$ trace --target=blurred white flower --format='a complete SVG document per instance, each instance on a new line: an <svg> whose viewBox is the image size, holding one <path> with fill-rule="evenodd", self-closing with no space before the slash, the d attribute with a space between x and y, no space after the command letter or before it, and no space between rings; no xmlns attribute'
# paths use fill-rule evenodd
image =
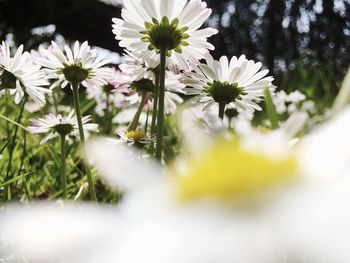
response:
<svg viewBox="0 0 350 263"><path fill-rule="evenodd" d="M68 46L64 46L65 54L58 45L52 40L51 45L48 49L43 49L40 51L41 55L37 57L36 62L44 67L47 74L47 79L55 80L51 85L51 89L57 86L66 87L69 82L76 82L80 83L85 87L89 85L94 86L101 86L107 83L107 81L110 77L110 69L103 66L109 62L101 59L96 56L96 51L91 49L86 41L81 44L76 40L72 51Z"/></svg>
<svg viewBox="0 0 350 263"><path fill-rule="evenodd" d="M119 108L128 106L137 102L130 96L133 92L129 90L130 83L130 79L127 75L120 71L113 68L109 68L110 72L110 76L105 85L101 86L95 84L93 85L87 85L87 98L96 100L96 105L95 109L96 113L100 116L104 116L106 112L107 106L111 111L111 107L115 107Z"/></svg>
<svg viewBox="0 0 350 263"><path fill-rule="evenodd" d="M57 137L62 133L69 136L78 136L79 132L77 120L76 116L74 115L74 111L72 111L65 117L60 114L56 115L51 113L47 115L43 118L35 119L30 119L30 125L27 129L32 133L49 133L41 140L40 144L44 144L49 140L53 138ZM88 116L84 116L82 119L83 127L85 133L88 137L88 132L93 131L98 132L98 125L93 123L89 123L92 117Z"/></svg>
<svg viewBox="0 0 350 263"><path fill-rule="evenodd" d="M40 105L45 105L45 94L50 93L49 89L42 87L49 84L45 78L45 75L38 65L34 65L31 56L28 52L23 52L23 45L19 46L14 56L11 56L9 47L4 41L0 46L0 90L5 89L9 89L10 94L15 96L14 100L17 105L25 94L26 94Z"/></svg>
<svg viewBox="0 0 350 263"><path fill-rule="evenodd" d="M160 45L165 45L168 51L168 56L183 69L189 69L188 61L197 64L200 59L204 58L204 54L208 53L208 50L213 50L214 46L207 42L207 38L217 33L217 30L212 28L199 29L211 13L211 9L207 8L207 4L203 1L171 0L166 1L156 0L123 0L124 7L122 10L122 19L116 18L113 19L113 32L116 36L116 40L120 40L119 45L133 52L135 51L142 53L142 60L146 61L150 59L159 63L159 59L155 59L159 56L159 51Z"/></svg>
<svg viewBox="0 0 350 263"><path fill-rule="evenodd" d="M210 55L206 55L206 64L200 64L194 68L195 72L184 73L184 83L192 88L185 89L188 95L196 95L194 100L205 103L207 105L216 102L225 106L228 104L233 104L244 111L251 112L255 110L261 110L261 107L255 102L260 100L264 97L264 87L272 87L273 77L267 76L268 70L259 71L262 65L260 62L256 63L251 60L247 60L244 54L238 58L234 56L229 62L227 56L222 56L219 61L214 60Z"/></svg>
<svg viewBox="0 0 350 263"><path fill-rule="evenodd" d="M8 242L17 246L24 255L36 262L46 262L50 260L91 263L96 261L129 263L148 262L156 263L241 262L249 263L280 262L319 262L323 260L327 262L348 263L350 255L347 245L350 241L350 210L348 204L350 193L349 144L347 139L350 126L350 108L297 146L289 146L290 152L278 159L254 149L250 150L233 141L219 141L187 160L190 168L179 174L171 168L167 170L151 159L145 159L130 147L103 139L95 140L87 144L88 158L96 167L107 181L126 194L116 209L76 206L63 208L40 206L25 209L10 207L0 217L0 231ZM314 158L308 162L308 166L322 166L322 173L328 173L330 181L307 174L299 151L310 152L313 147ZM265 144L265 153L271 145Z"/></svg>

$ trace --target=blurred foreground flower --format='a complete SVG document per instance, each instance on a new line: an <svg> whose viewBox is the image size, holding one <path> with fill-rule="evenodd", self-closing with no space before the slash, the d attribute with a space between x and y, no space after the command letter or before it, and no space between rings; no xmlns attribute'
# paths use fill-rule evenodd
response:
<svg viewBox="0 0 350 263"><path fill-rule="evenodd" d="M9 244L15 245L23 255L36 262L58 261L71 262L116 262L127 263L150 262L155 263L242 262L246 263L283 262L328 262L349 263L350 255L346 245L350 242L350 210L348 205L350 172L349 153L350 143L347 139L350 128L350 108L293 147L282 137L258 137L266 142L252 148L242 139L208 143L200 152L185 160L185 165L166 170L157 163L141 157L129 147L102 138L88 143L88 159L94 163L104 178L126 194L116 209L85 207L81 204L73 206L66 204L62 207L43 205L24 209L9 206L1 218L0 231ZM205 138L205 135L193 132L191 136ZM278 145L283 145L284 152L278 153Z"/></svg>

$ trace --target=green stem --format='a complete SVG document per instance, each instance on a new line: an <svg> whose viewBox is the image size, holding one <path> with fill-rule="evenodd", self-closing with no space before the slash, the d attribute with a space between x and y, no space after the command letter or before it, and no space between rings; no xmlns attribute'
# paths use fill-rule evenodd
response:
<svg viewBox="0 0 350 263"><path fill-rule="evenodd" d="M155 83L154 87L155 87L153 100L152 119L150 131L151 136L155 135L156 131L156 123L157 115L158 99L159 81L159 68L158 66L155 70L154 68L155 79ZM150 155L154 155L154 145L153 141L150 147Z"/></svg>
<svg viewBox="0 0 350 263"><path fill-rule="evenodd" d="M105 134L110 135L111 129L111 122L112 124L111 120L110 107L109 97L110 99L110 91L106 91L106 107L105 111L106 123L107 121L106 126Z"/></svg>
<svg viewBox="0 0 350 263"><path fill-rule="evenodd" d="M12 140L9 146L9 156L6 174L5 177L5 181L8 181L10 178L10 174L11 172L13 155L16 144L16 139L18 131L18 125L16 125L15 128L14 133L12 137ZM26 94L23 99L18 117L16 122L19 123L20 123L23 115L25 105L27 101L28 97ZM11 184L9 185L7 185L4 190L4 195L3 199L6 200L11 200L12 197L11 192Z"/></svg>
<svg viewBox="0 0 350 263"><path fill-rule="evenodd" d="M165 87L166 55L167 49L165 48L161 48L160 53L160 62L159 79L158 100L157 124L157 128L156 147L155 155L156 159L161 160L162 158L163 143L164 131L164 105Z"/></svg>
<svg viewBox="0 0 350 263"><path fill-rule="evenodd" d="M26 155L26 148L27 144L26 133L27 132L23 131L23 140L22 155L19 169L17 175L17 177L21 175L24 164L24 162ZM31 199L30 192L27 179L28 178L24 177L23 176L22 183L24 190L26 196L28 201L32 200Z"/></svg>
<svg viewBox="0 0 350 263"><path fill-rule="evenodd" d="M148 129L149 116L150 110L148 106L147 111L146 120L144 128L144 132L147 133Z"/></svg>
<svg viewBox="0 0 350 263"><path fill-rule="evenodd" d="M145 92L142 94L141 101L135 114L127 130L128 131L135 131L138 125L140 116L145 105L148 99L148 94L149 93Z"/></svg>
<svg viewBox="0 0 350 263"><path fill-rule="evenodd" d="M56 96L56 92L55 89L52 93L53 100L54 102L54 106L56 114L59 114L58 105Z"/></svg>
<svg viewBox="0 0 350 263"><path fill-rule="evenodd" d="M224 119L224 115L226 104L226 103L219 102L218 105L219 103L219 110L218 114L219 118L223 120Z"/></svg>
<svg viewBox="0 0 350 263"><path fill-rule="evenodd" d="M63 198L66 199L67 197L67 178L65 173L66 159L66 139L65 141L66 136L65 134L61 134L61 161L60 174L62 186L63 194Z"/></svg>
<svg viewBox="0 0 350 263"><path fill-rule="evenodd" d="M75 111L77 118L78 125L80 138L83 149L86 151L85 146L85 137L83 127L81 114L80 110L79 95L79 90L78 92L79 87L79 83L75 82L71 83L73 94L73 96ZM95 193L94 182L91 173L90 167L87 165L84 166L88 181L89 187L90 196L93 201L97 202L96 191Z"/></svg>

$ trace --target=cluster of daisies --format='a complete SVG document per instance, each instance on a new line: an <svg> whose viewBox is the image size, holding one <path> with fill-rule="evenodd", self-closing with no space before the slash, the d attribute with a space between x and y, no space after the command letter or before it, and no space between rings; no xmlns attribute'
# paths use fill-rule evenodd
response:
<svg viewBox="0 0 350 263"><path fill-rule="evenodd" d="M59 135L64 138L68 135L80 135L80 141L84 144L87 131L97 131L98 126L87 122L92 118L81 114L79 92L83 86L88 98L96 100L96 113L109 123L105 133L113 133L119 136L121 141L131 144L138 143L147 148L147 153L154 156L159 160L163 159L163 146L166 142L165 116L174 113L180 104L187 100L189 107L200 107L200 111L217 111L217 120L231 119L237 116L251 116L255 110L261 111L259 103L264 97L265 92L274 91L273 77L267 75L269 70L261 70L263 64L248 59L243 55L230 58L223 56L218 60L213 59L209 52L215 48L207 39L218 32L215 28L202 28L205 22L211 14L211 10L203 0L125 0L120 18L113 18L112 30L121 47L125 48L125 59L117 68L104 59L98 57L95 50L90 47L87 42L82 43L76 42L72 47L59 45L52 41L50 46L40 46L38 50L24 53L22 44L12 56L9 46L4 41L0 47L0 93L13 95L15 103L27 104L29 98L39 105L43 105L56 93L58 88L71 88L73 96L74 110L66 116L62 113L51 113L38 120L31 120L29 130L34 133L49 133L41 142ZM113 131L114 122L122 123L117 131ZM90 185L93 184L88 167L86 169ZM94 188L89 192L94 196Z"/></svg>

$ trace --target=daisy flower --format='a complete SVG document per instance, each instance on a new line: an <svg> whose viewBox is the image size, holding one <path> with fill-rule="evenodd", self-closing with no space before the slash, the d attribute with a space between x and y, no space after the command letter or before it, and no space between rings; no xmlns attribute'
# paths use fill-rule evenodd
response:
<svg viewBox="0 0 350 263"><path fill-rule="evenodd" d="M245 111L252 112L255 110L261 110L260 106L253 101L260 101L264 95L264 87L272 88L273 77L267 76L268 70L259 71L262 65L260 62L256 63L252 60L247 60L244 54L238 58L233 56L229 62L227 56L222 56L219 61L215 60L208 54L206 57L206 64L200 64L194 67L194 72L184 73L184 83L192 88L186 89L188 95L196 95L194 99L200 102L204 102L209 105L215 102L219 104L219 116L223 118L226 105L233 104L237 107Z"/></svg>
<svg viewBox="0 0 350 263"><path fill-rule="evenodd" d="M65 53L59 48L55 42L52 42L52 47L48 50L43 50L42 53L47 58L42 58L38 57L37 60L39 64L46 68L47 75L49 79L57 79L50 87L61 86L62 89L70 83L73 93L73 99L77 120L79 130L80 140L83 145L85 143L85 139L81 113L80 111L79 90L80 83L84 86L91 85L103 86L103 85L107 84L107 79L110 78L110 69L102 67L109 62L108 61L97 58L95 50L92 50L86 41L80 45L78 41L76 41L72 51L68 46L64 46ZM85 166L85 168L89 183L90 195L93 200L97 200L92 175L89 167Z"/></svg>
<svg viewBox="0 0 350 263"><path fill-rule="evenodd" d="M78 127L77 118L74 114L74 111L71 111L67 116L63 116L60 114L56 115L51 113L47 115L43 118L35 119L30 119L30 125L27 129L32 133L47 133L44 139L42 139L40 143L41 145L45 143L49 140L59 136L61 134L71 136L75 136L73 137L79 136L79 131ZM92 131L98 132L98 125L93 123L89 123L91 116L84 116L82 119L84 131L87 134Z"/></svg>
<svg viewBox="0 0 350 263"><path fill-rule="evenodd" d="M128 96L130 92L129 87L130 85L128 84L129 80L128 76L120 71L113 68L109 68L110 72L110 76L107 80L107 84L102 86L92 85L87 85L86 92L87 90L87 98L96 100L96 105L95 110L98 115L102 117L111 110L109 106L113 106L118 108L122 107L125 103L129 103Z"/></svg>
<svg viewBox="0 0 350 263"><path fill-rule="evenodd" d="M120 138L120 141L126 143L131 146L132 145L136 144L137 145L145 145L154 142L155 138L154 136L148 136L143 130L139 129L138 129L134 131L127 131L119 130L118 129L117 134Z"/></svg>
<svg viewBox="0 0 350 263"><path fill-rule="evenodd" d="M38 56L37 63L43 66L47 74L48 79L56 80L51 86L51 88L58 86L65 87L70 83L80 83L84 86L92 85L101 86L108 83L107 81L110 77L110 69L103 67L109 61L101 59L96 56L96 51L90 48L87 41L86 41L81 44L77 41L76 41L72 50L68 46L64 46L64 51L52 40L51 45L47 50L43 49L40 51L42 57Z"/></svg>
<svg viewBox="0 0 350 263"><path fill-rule="evenodd" d="M142 60L140 53L130 52L126 51L125 55L126 59L119 67L123 74L127 75L129 79L129 85L136 90L141 91L144 87L145 82L147 82L150 90L154 93L156 79L157 69L157 59L150 59L146 62ZM186 86L180 82L180 75L175 72L176 67L169 65L165 77L165 113L167 114L174 113L177 107L177 105L182 103L183 99L177 94L186 94L183 90ZM153 104L154 96L150 97L150 103Z"/></svg>
<svg viewBox="0 0 350 263"><path fill-rule="evenodd" d="M207 4L200 0L170 0L166 1L156 0L123 0L124 7L122 11L122 19L117 18L113 18L113 32L116 36L115 38L120 41L119 45L133 51L140 51L144 60L158 58L157 63L159 63L159 57L160 49L165 48L167 51L167 56L179 63L183 69L188 69L188 62L197 63L209 50L213 50L214 46L207 42L207 38L217 33L217 30L212 28L199 29L211 13L211 9L207 8Z"/></svg>
<svg viewBox="0 0 350 263"><path fill-rule="evenodd" d="M23 45L19 46L13 58L10 53L10 48L4 41L0 46L0 90L9 89L10 94L14 95L14 100L17 105L26 94L27 95L40 105L45 105L45 94L51 92L49 89L42 87L50 84L46 81L44 72L41 70L39 65L34 65L31 56L28 52L23 52Z"/></svg>
<svg viewBox="0 0 350 263"><path fill-rule="evenodd" d="M350 117L350 108L317 131L309 135L299 145L282 147L289 152L272 158L270 150L275 153L274 141L260 140L266 144L260 150L250 150L232 141L214 141L206 148L186 158L187 169L173 175L174 169L166 169L151 159L143 158L130 147L103 139L92 141L88 146L88 157L106 180L124 194L118 205L113 207L95 206L77 203L60 205L50 203L25 206L8 206L0 216L0 228L3 238L15 246L6 248L6 254L14 253L13 259L19 261L24 256L34 262L78 262L91 263L100 261L129 263L144 262L164 263L235 262L259 263L264 262L331 262L349 262L350 256L348 245L350 241L349 176L350 167L348 161L350 142L348 136ZM191 136L198 135L187 132Z"/></svg>

